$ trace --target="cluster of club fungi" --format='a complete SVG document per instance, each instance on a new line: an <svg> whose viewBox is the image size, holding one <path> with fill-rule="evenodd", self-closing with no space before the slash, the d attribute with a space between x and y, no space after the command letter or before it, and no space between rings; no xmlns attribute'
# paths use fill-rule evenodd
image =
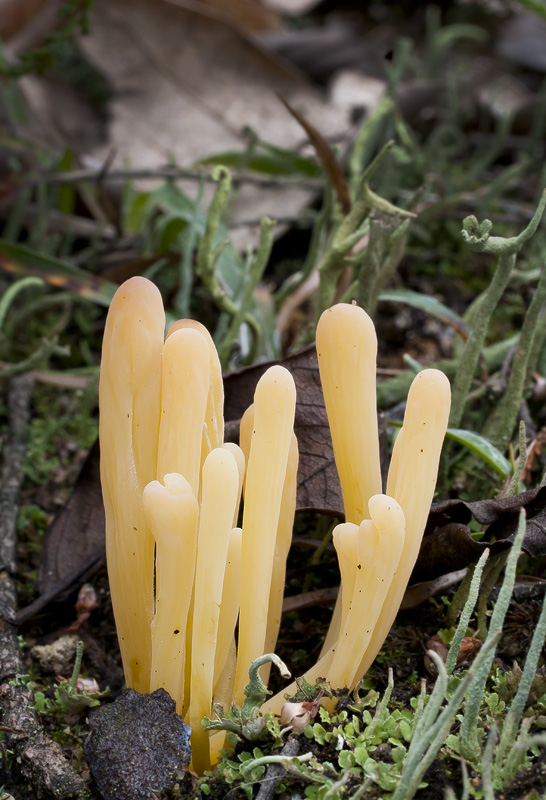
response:
<svg viewBox="0 0 546 800"><path fill-rule="evenodd" d="M254 400L240 422L240 446L224 442L223 383L219 358L210 334L199 322L183 319L173 324L164 339L165 315L159 290L146 278L134 277L123 284L113 298L105 328L100 381L101 478L106 516L107 563L115 618L127 686L145 694L162 687L175 699L177 711L191 725L192 766L200 774L216 761L224 742L222 733L207 734L200 721L212 714L213 703L241 704L251 662L275 649L281 618L286 566L296 504L298 449L294 428L296 389L291 373L280 365L269 367L257 384ZM444 374L429 368L417 374L410 388L403 425L395 441L385 494L382 490L376 405L377 340L373 322L361 307L340 303L325 311L317 327L316 342L320 376L344 502L345 520L334 529L333 538L341 573L341 589L320 657L304 676L309 683L325 677L332 688L353 688L370 667L392 624L415 563L434 491L441 448L449 417L450 385ZM296 691L294 683L265 703L262 710L279 714L287 695Z"/></svg>

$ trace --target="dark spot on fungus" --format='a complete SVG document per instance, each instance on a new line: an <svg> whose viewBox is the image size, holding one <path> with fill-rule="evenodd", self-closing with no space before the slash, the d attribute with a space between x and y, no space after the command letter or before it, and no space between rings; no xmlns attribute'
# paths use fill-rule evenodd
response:
<svg viewBox="0 0 546 800"><path fill-rule="evenodd" d="M358 569L360 570L362 565L361 564L357 564L357 569Z"/></svg>
<svg viewBox="0 0 546 800"><path fill-rule="evenodd" d="M175 629L173 632L174 635L178 635L180 633L180 629Z"/></svg>

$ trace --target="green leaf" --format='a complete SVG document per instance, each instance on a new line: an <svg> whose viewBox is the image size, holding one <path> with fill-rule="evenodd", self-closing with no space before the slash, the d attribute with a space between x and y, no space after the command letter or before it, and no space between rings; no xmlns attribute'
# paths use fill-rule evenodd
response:
<svg viewBox="0 0 546 800"><path fill-rule="evenodd" d="M412 733L410 723L406 720L402 719L399 723L399 730L401 735L406 742L410 742Z"/></svg>
<svg viewBox="0 0 546 800"><path fill-rule="evenodd" d="M34 694L34 708L43 714L45 712L46 704L46 698L43 692L39 691Z"/></svg>
<svg viewBox="0 0 546 800"><path fill-rule="evenodd" d="M67 184L63 185L61 184L58 191L59 193L59 197L58 210L65 214L71 214L74 212L75 200L75 190L73 185ZM66 148L57 168L58 172L67 172L73 167L73 152L68 148Z"/></svg>
<svg viewBox="0 0 546 800"><path fill-rule="evenodd" d="M468 336L468 330L466 325L462 318L453 311L433 297L409 290L391 290L380 293L379 301L402 303L418 309L430 315L451 326L465 341Z"/></svg>
<svg viewBox="0 0 546 800"><path fill-rule="evenodd" d="M504 478L508 476L512 470L511 464L493 444L486 438L474 432L462 429L448 428L446 435L449 438L466 447L472 452L479 456L500 475Z"/></svg>
<svg viewBox="0 0 546 800"><path fill-rule="evenodd" d="M236 169L242 168L269 175L282 175L286 176L299 175L312 178L321 176L323 172L322 168L316 161L301 156L295 152L268 147L266 152L228 151L208 157L198 162L204 165L221 165Z"/></svg>
<svg viewBox="0 0 546 800"><path fill-rule="evenodd" d="M162 254L168 251L176 245L180 243L180 237L182 233L187 226L187 221L183 219L174 217L168 220L164 226L160 236L157 248L158 252Z"/></svg>
<svg viewBox="0 0 546 800"><path fill-rule="evenodd" d="M364 746L357 746L354 751L354 758L357 764L363 767L369 758L367 750Z"/></svg>
<svg viewBox="0 0 546 800"><path fill-rule="evenodd" d="M341 769L346 769L354 766L355 762L355 755L351 751L347 750L342 750L339 754L338 758L338 762Z"/></svg>
<svg viewBox="0 0 546 800"><path fill-rule="evenodd" d="M195 214L195 202L186 195L170 182L166 182L154 192L154 196L157 200L170 215L183 219L187 221L191 221ZM203 230L205 220L203 218Z"/></svg>
<svg viewBox="0 0 546 800"><path fill-rule="evenodd" d="M25 246L8 242L0 238L0 268L6 272L17 275L35 275L42 278L52 286L63 289L108 308L112 298L118 286L114 283L82 270L68 262L46 255Z"/></svg>
<svg viewBox="0 0 546 800"><path fill-rule="evenodd" d="M154 195L150 192L143 192L135 196L127 205L124 222L124 228L127 233L140 233L147 222L151 212L156 204Z"/></svg>

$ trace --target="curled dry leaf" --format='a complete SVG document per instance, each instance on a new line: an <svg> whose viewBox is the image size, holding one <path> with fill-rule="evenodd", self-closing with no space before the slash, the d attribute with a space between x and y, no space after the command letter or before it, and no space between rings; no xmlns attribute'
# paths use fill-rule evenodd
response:
<svg viewBox="0 0 546 800"><path fill-rule="evenodd" d="M419 558L412 576L412 582L420 582L468 565L478 559L484 548L489 547L493 553L507 549L514 540L517 530L520 509L525 508L527 521L523 550L531 556L546 555L546 485L506 498L467 502L460 500L450 500L433 504ZM473 518L486 529L481 541L473 540L468 524Z"/></svg>

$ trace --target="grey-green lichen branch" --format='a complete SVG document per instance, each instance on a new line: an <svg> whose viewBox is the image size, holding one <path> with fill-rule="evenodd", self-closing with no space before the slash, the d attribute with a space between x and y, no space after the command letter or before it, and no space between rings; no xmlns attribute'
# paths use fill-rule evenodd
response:
<svg viewBox="0 0 546 800"><path fill-rule="evenodd" d="M283 677L290 678L290 673L282 660L271 652L255 659L249 667L249 681L244 690L244 700L241 707L234 705L226 712L221 704L214 704L214 710L218 718L214 720L204 717L203 724L206 731L225 730L234 733L242 739L251 740L259 739L264 733L266 721L260 710L267 697L268 691L260 677L259 670L262 666L270 662L275 664Z"/></svg>
<svg viewBox="0 0 546 800"><path fill-rule="evenodd" d="M218 184L208 211L205 230L199 244L197 255L197 273L219 309L233 319L238 319L237 332L242 321L246 322L252 330L256 341L260 342L261 330L259 323L245 306L251 296L245 291L239 305L219 282L216 267L218 259L228 240L217 242L217 236L221 220L230 195L232 179L229 170L221 165L212 171L212 177ZM264 220L262 224L260 244L250 272L252 282L257 283L265 268L272 244L272 230L274 223L270 220Z"/></svg>
<svg viewBox="0 0 546 800"><path fill-rule="evenodd" d="M536 211L527 227L518 236L506 238L490 236L492 225L491 221L486 219L480 224L474 215L467 217L463 223L462 237L473 252L490 253L498 256L498 263L490 284L482 296L469 336L462 354L459 369L453 383L451 413L449 423L450 427L460 427L465 404L484 344L492 314L496 308L505 290L513 270L519 250L534 234L539 224L546 206L546 190L542 196ZM518 376L514 381L514 391L516 383L521 381Z"/></svg>
<svg viewBox="0 0 546 800"><path fill-rule="evenodd" d="M317 309L317 321L323 311L334 302L338 284L341 274L346 267L354 268L357 262L352 256L352 251L369 231L370 223L370 213L376 211L387 216L405 218L414 218L415 214L394 205L374 192L369 185L370 180L395 142L390 141L380 151L363 173L350 212L344 216L332 234L324 255L318 267L320 281L319 285Z"/></svg>

